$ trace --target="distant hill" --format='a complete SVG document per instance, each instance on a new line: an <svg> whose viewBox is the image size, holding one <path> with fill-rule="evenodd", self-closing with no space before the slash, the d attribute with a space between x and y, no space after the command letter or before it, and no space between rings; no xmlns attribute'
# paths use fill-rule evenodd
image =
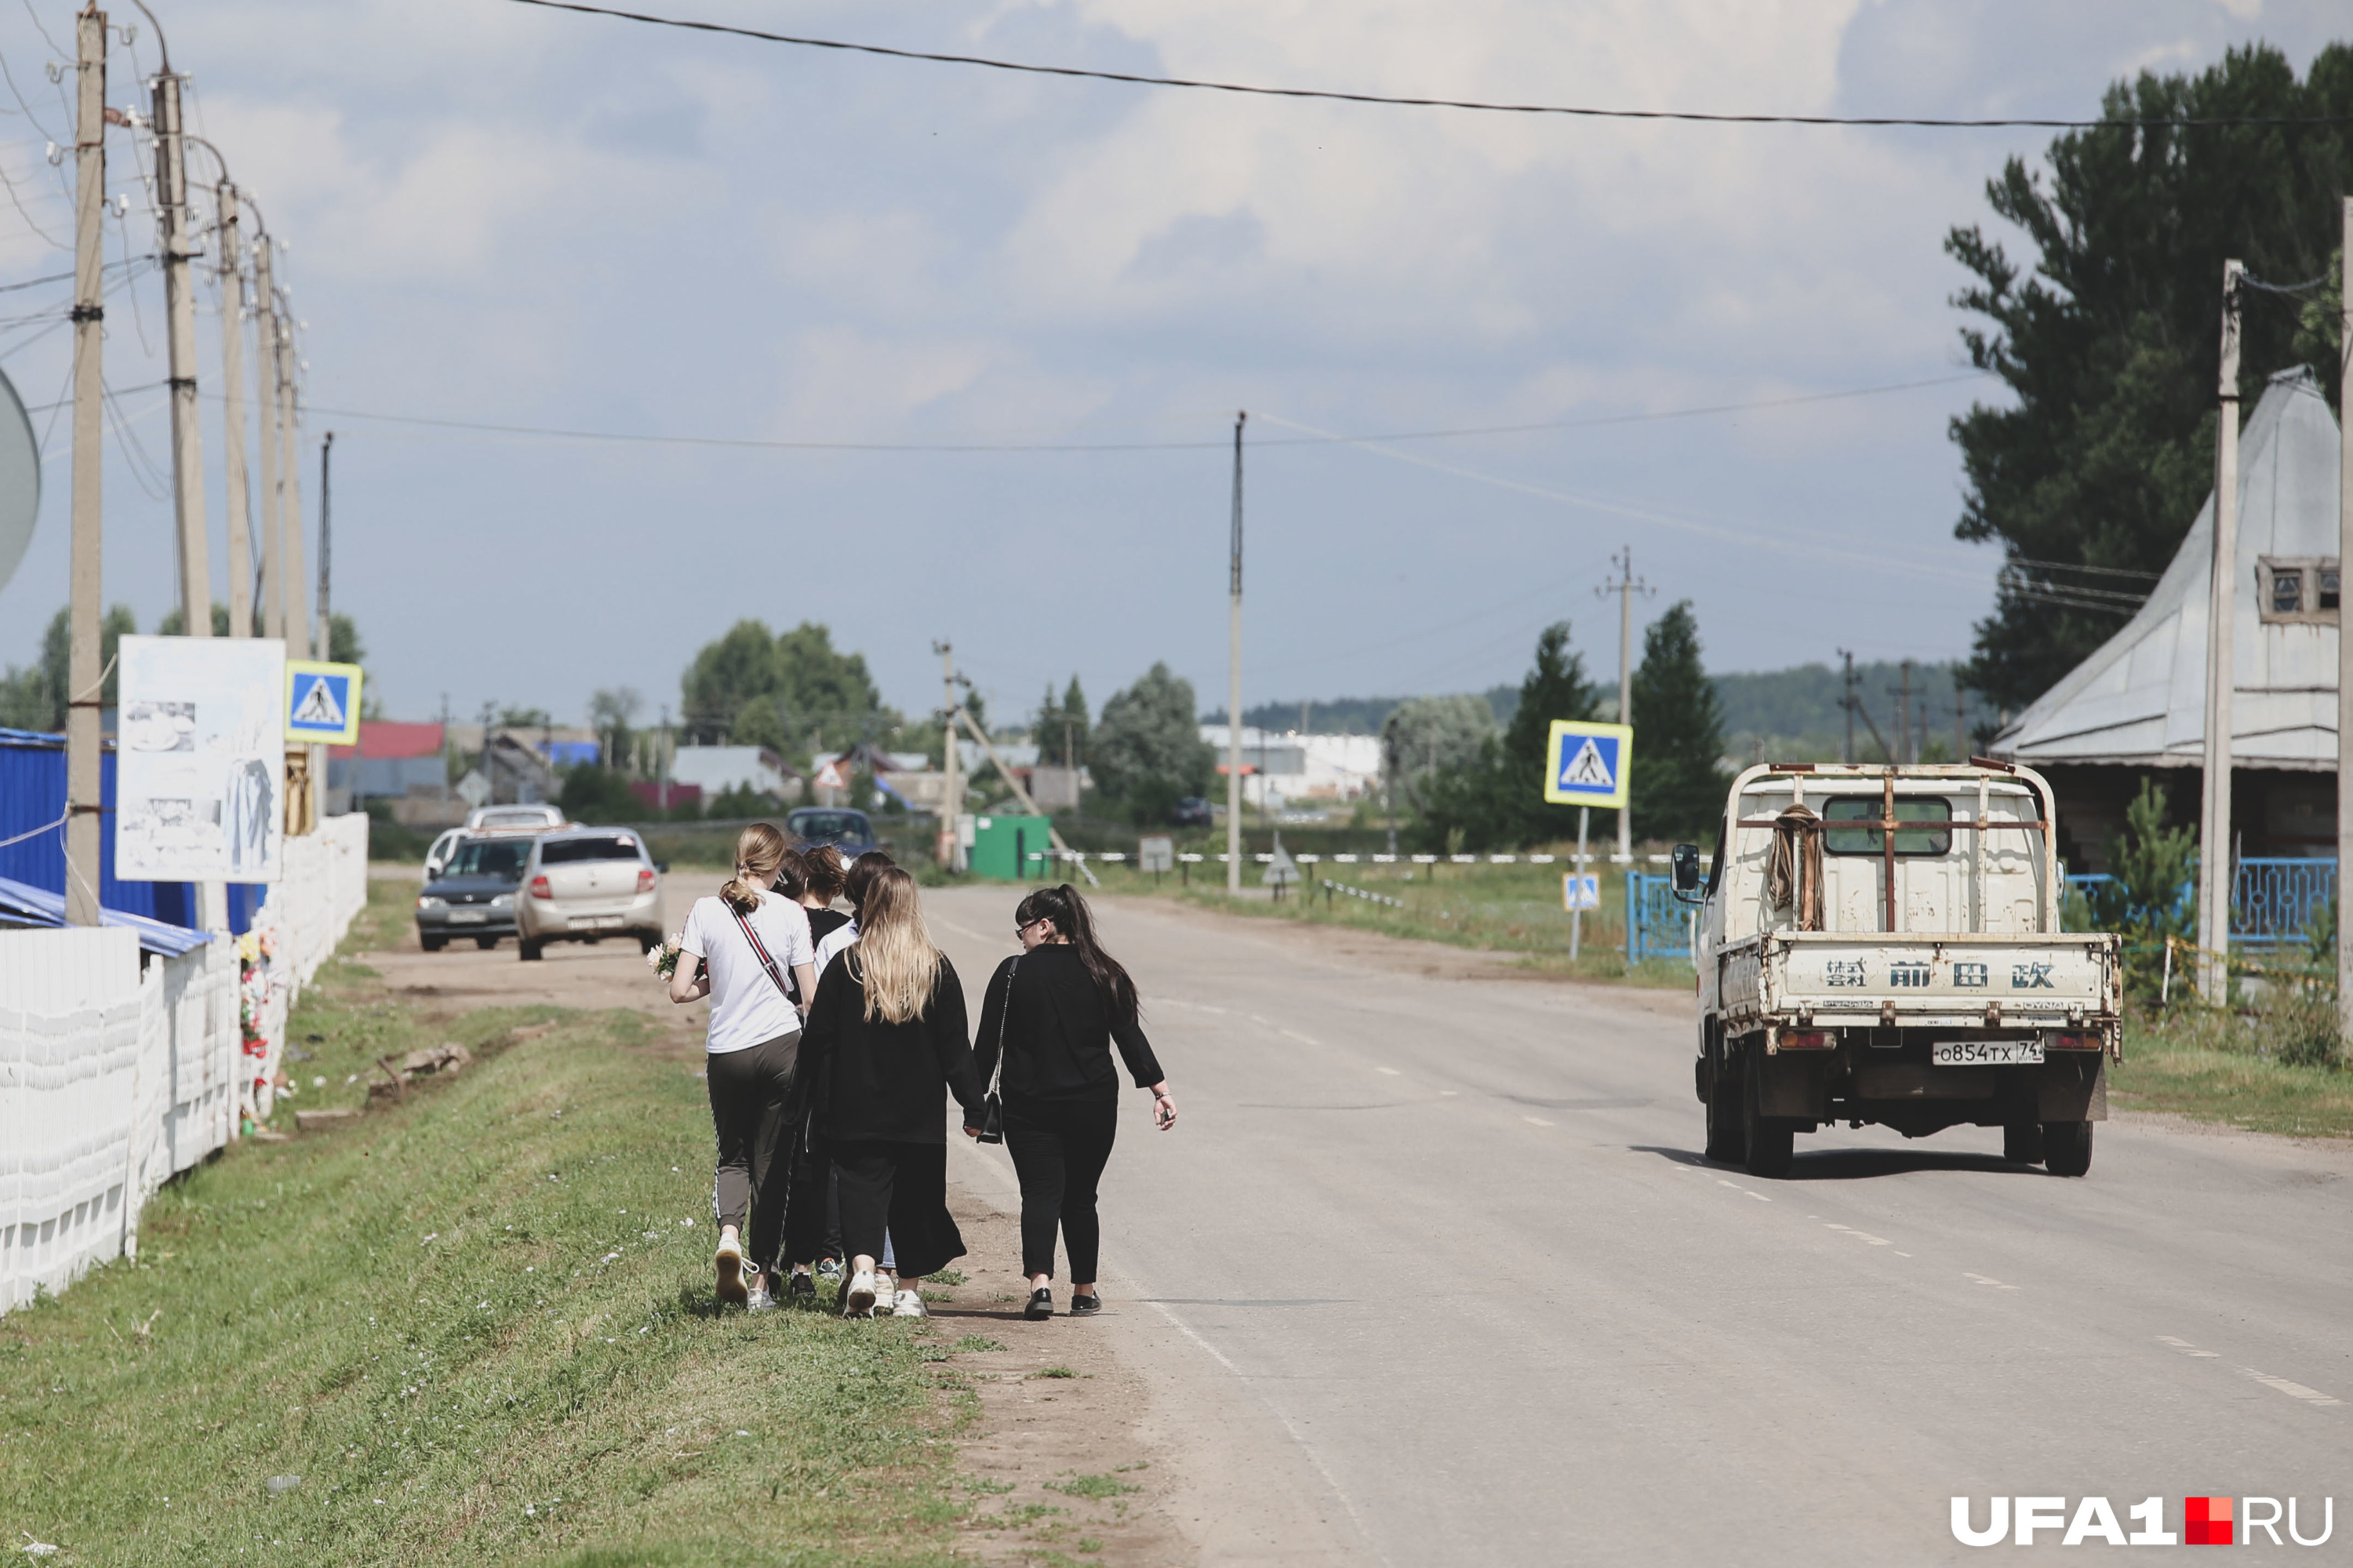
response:
<svg viewBox="0 0 2353 1568"><path fill-rule="evenodd" d="M1838 759L1847 734L1840 669L1817 662L1778 671L1722 674L1712 678L1725 714L1727 761ZM1244 724L1277 732L1303 728L1314 733L1374 734L1403 697L1343 697L1261 704L1244 710ZM1911 672L1910 729L1916 746L1925 730L1927 752L1947 758L1955 755L1954 664L1915 663ZM1900 662L1883 662L1856 665L1856 689L1864 713L1892 747L1904 674ZM1518 687L1500 684L1483 693L1501 724L1508 723L1517 706ZM1868 724L1858 719L1855 728L1857 760L1876 760L1883 755ZM1978 747L1975 733L1991 718L1970 701L1964 751ZM1604 683L1604 710L1615 706L1615 684ZM1223 707L1203 716L1206 723L1222 723Z"/></svg>

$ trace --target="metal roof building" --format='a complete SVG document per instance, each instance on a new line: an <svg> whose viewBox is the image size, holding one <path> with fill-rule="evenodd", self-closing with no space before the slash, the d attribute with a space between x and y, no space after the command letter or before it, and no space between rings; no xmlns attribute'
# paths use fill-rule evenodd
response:
<svg viewBox="0 0 2353 1568"><path fill-rule="evenodd" d="M2337 550L2340 429L2309 373L2298 368L2274 376L2241 434L2232 738L2234 820L2247 854L2334 854L2339 591ZM2205 667L2214 505L2211 494L2147 601L2122 630L2002 730L1992 750L2051 773L2075 864L2093 863L2146 771L2181 769L2171 780L2171 816L2195 821L2204 735Z"/></svg>

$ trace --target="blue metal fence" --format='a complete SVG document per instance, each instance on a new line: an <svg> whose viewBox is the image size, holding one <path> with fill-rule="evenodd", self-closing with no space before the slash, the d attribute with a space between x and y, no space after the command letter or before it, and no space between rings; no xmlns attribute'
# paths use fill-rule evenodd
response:
<svg viewBox="0 0 2353 1568"><path fill-rule="evenodd" d="M2337 863L2334 858L2301 857L2250 857L2240 860L2234 875L2230 935L2234 945L2268 947L2306 941L2314 915L2336 898ZM2116 880L2104 874L2084 874L2065 877L2067 890L2089 895ZM2196 884L2192 881L2183 883L2176 900L2175 913L2185 919L2195 916Z"/></svg>
<svg viewBox="0 0 2353 1568"><path fill-rule="evenodd" d="M1692 917L1697 906L1684 904L1674 898L1671 874L1629 872L1626 878L1627 918L1627 960L1630 965L1651 958L1692 958Z"/></svg>
<svg viewBox="0 0 2353 1568"><path fill-rule="evenodd" d="M0 875L58 895L65 891L64 832L56 824L66 810L66 761L63 736L35 732L0 729L0 841L17 840L0 848ZM116 757L110 746L101 758L101 800L109 813L100 834L100 902L104 908L143 916L181 927L194 927L196 915L194 888L190 884L116 880L111 812L115 800ZM263 889L233 889L231 903L232 927L242 934Z"/></svg>

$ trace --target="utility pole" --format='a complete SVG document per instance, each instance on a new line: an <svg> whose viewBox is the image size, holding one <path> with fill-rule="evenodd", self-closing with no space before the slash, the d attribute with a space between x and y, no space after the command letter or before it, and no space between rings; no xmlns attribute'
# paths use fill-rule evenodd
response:
<svg viewBox="0 0 2353 1568"><path fill-rule="evenodd" d="M299 489L299 421L294 329L290 299L285 304L277 334L276 376L280 426L279 458L282 471L281 526L284 534L287 637L290 657L318 656L312 652L311 614L304 587L304 556L303 519Z"/></svg>
<svg viewBox="0 0 2353 1568"><path fill-rule="evenodd" d="M262 635L282 641L287 635L282 471L280 461L277 382L279 321L275 306L270 238L265 228L255 244L256 295L256 326L258 341L257 385L261 498Z"/></svg>
<svg viewBox="0 0 2353 1568"><path fill-rule="evenodd" d="M1968 761L1969 754L1966 727L1967 709L1966 691L1956 674L1954 681L1954 694L1956 708L1956 719L1954 761L1959 764Z"/></svg>
<svg viewBox="0 0 2353 1568"><path fill-rule="evenodd" d="M1229 699L1227 709L1229 737L1228 743L1227 885L1229 895L1239 895L1241 883L1241 670L1243 563L1243 439L1247 412L1238 413L1234 434L1230 541L1229 668Z"/></svg>
<svg viewBox="0 0 2353 1568"><path fill-rule="evenodd" d="M932 648L943 660L944 700L941 715L944 729L944 796L941 828L937 836L936 853L941 867L953 871L958 868L962 794L955 713L957 707L951 642L935 640Z"/></svg>
<svg viewBox="0 0 2353 1568"><path fill-rule="evenodd" d="M1902 679L1900 686L1895 690L1898 699L1896 720L1896 748L1890 759L1893 764L1901 765L1915 759L1912 754L1913 740L1911 695L1913 662L1907 659L1901 663Z"/></svg>
<svg viewBox="0 0 2353 1568"><path fill-rule="evenodd" d="M253 633L253 566L250 512L246 461L242 364L245 301L238 207L236 187L225 178L216 185L218 270L223 290L222 373L224 400L225 467L231 638L249 638Z"/></svg>
<svg viewBox="0 0 2353 1568"><path fill-rule="evenodd" d="M2339 917L2337 924L2338 1007L2340 1036L2353 1037L2353 943L2342 916L2346 868L2353 865L2353 643L2346 637L2346 622L2352 620L2343 609L2343 570L2353 558L2353 442L2340 441L2338 744L2338 817ZM2340 279L2340 411L2353 408L2353 197L2346 197L2341 207L2342 272Z"/></svg>
<svg viewBox="0 0 2353 1568"><path fill-rule="evenodd" d="M66 829L66 920L71 926L96 927L100 923L101 752L100 718L104 677L100 656L102 407L102 214L105 197L105 84L106 15L91 6L78 16L78 78L74 339L68 740L68 820Z"/></svg>
<svg viewBox="0 0 2353 1568"><path fill-rule="evenodd" d="M334 433L331 430L324 433L322 452L321 557L317 595L319 658L324 660L332 658L331 579L331 457Z"/></svg>
<svg viewBox="0 0 2353 1568"><path fill-rule="evenodd" d="M1652 596L1656 590L1632 576L1630 565L1630 544L1610 559L1620 571L1620 581L1596 588L1598 598L1615 593L1620 598L1620 665L1617 724L1632 726L1632 648L1630 607L1634 595ZM1613 858L1616 863L1631 864L1630 809L1617 811L1617 851Z"/></svg>
<svg viewBox="0 0 2353 1568"><path fill-rule="evenodd" d="M189 266L192 256L182 115L182 78L172 71L166 48L152 90L158 195L162 209L161 246L166 308L175 522L178 533L184 634L192 637L211 636L208 539L205 513L197 393L195 308Z"/></svg>
<svg viewBox="0 0 2353 1568"><path fill-rule="evenodd" d="M1851 651L1840 650L1843 663L1843 694L1841 705L1845 713L1845 735L1842 761L1851 765L1854 759L1854 711L1855 707L1853 658Z"/></svg>
<svg viewBox="0 0 2353 1568"><path fill-rule="evenodd" d="M2200 992L2208 1004L2220 1005L2227 999L2229 921L2232 874L2231 793L2234 719L2233 621L2236 586L2241 281L2242 262L2232 259L2224 262L2222 323L2220 363L2218 440L2208 627L2199 901Z"/></svg>

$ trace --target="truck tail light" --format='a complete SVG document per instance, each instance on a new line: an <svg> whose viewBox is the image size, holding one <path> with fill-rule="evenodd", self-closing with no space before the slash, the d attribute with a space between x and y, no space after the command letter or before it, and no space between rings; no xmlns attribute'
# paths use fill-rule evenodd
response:
<svg viewBox="0 0 2353 1568"><path fill-rule="evenodd" d="M543 900L552 900L553 895L548 877L543 874L533 876L529 885L530 895L534 898Z"/></svg>
<svg viewBox="0 0 2353 1568"><path fill-rule="evenodd" d="M1782 1030L1778 1033L1777 1048L1783 1051L1799 1050L1830 1050L1835 1048L1836 1042L1833 1033L1829 1031Z"/></svg>
<svg viewBox="0 0 2353 1568"><path fill-rule="evenodd" d="M656 874L651 868L641 868L638 874L636 889L639 895L652 892L656 885Z"/></svg>
<svg viewBox="0 0 2353 1568"><path fill-rule="evenodd" d="M2105 1043L2100 1034L2094 1033L2061 1033L2051 1036L2049 1044L2052 1049L2102 1052L2105 1047Z"/></svg>

